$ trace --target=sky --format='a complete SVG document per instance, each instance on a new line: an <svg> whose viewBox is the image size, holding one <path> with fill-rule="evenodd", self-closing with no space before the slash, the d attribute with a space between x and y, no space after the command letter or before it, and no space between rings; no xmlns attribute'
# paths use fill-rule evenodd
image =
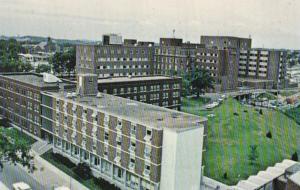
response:
<svg viewBox="0 0 300 190"><path fill-rule="evenodd" d="M300 0L0 0L0 35L27 35L50 36L56 38L101 40L104 33L116 33L120 34L125 38L134 38L140 40L153 41L158 42L160 37L173 37L173 28L175 31L175 37L181 38L185 41L190 41L199 44L201 35L226 35L252 38L254 47L300 49Z"/></svg>

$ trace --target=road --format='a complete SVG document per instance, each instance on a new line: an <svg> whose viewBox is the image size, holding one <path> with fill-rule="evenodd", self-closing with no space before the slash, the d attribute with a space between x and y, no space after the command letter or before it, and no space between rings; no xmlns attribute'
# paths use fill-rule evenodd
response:
<svg viewBox="0 0 300 190"><path fill-rule="evenodd" d="M34 190L40 190L42 189L49 190L47 189L51 190L51 187L40 184L33 176L33 175L28 174L28 171L24 170L26 169L18 165L16 165L5 163L4 166L4 168L2 172L0 172L0 181L2 181L5 185L11 189L12 188L12 184L18 182L23 181L29 184L33 189ZM47 180L46 178L45 181Z"/></svg>

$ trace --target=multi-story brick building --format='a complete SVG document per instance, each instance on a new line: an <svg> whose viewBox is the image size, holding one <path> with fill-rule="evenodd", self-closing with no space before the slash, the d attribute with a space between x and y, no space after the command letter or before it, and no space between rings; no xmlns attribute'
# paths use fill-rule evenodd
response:
<svg viewBox="0 0 300 190"><path fill-rule="evenodd" d="M204 47L200 44L182 43L182 39L172 38L161 38L160 41L160 45L155 47L154 60L154 71L156 74L169 75L180 75L185 74L190 71L191 67L191 64L195 62L195 51L197 47Z"/></svg>
<svg viewBox="0 0 300 190"><path fill-rule="evenodd" d="M197 69L204 69L208 70L215 80L215 91L223 91L237 88L238 82L238 59L237 55L236 50L232 49L223 50L215 48L206 48L203 44L182 43L182 39L164 38L160 40L160 46L155 48L155 56L154 60L155 64L154 66L156 74L175 75L183 75L189 72L195 71Z"/></svg>
<svg viewBox="0 0 300 190"><path fill-rule="evenodd" d="M98 79L98 90L101 92L110 94L130 99L163 107L180 110L181 104L181 95L182 79L179 77L155 76L146 76L144 77L126 77L110 78Z"/></svg>
<svg viewBox="0 0 300 190"><path fill-rule="evenodd" d="M41 91L48 90L54 91L59 89L57 82L52 80L48 82L42 75L30 73L2 73L0 76L0 114L6 117L13 123L21 127L25 130L41 138L41 134L40 127L41 129L40 117ZM59 85L65 84L64 85L66 89L75 88L75 84L67 82L63 82Z"/></svg>
<svg viewBox="0 0 300 190"><path fill-rule="evenodd" d="M209 48L228 49L248 50L251 49L252 39L250 38L244 38L229 36L201 36L200 39L200 43L205 45L205 46Z"/></svg>
<svg viewBox="0 0 300 190"><path fill-rule="evenodd" d="M153 74L153 45L145 43L147 45L78 45L76 49L76 68L78 73L93 73L98 75L98 77L108 77L133 76L147 76Z"/></svg>
<svg viewBox="0 0 300 190"><path fill-rule="evenodd" d="M261 79L257 81L265 80L267 83L259 87L277 88L277 85L283 85L286 83L287 59L287 55L286 51L282 50L266 49L252 49L250 50L241 50L239 54L239 69L238 74L241 80L245 81L248 85L250 83L246 81L251 81L251 79ZM272 83L274 85L269 85Z"/></svg>
<svg viewBox="0 0 300 190"><path fill-rule="evenodd" d="M99 176L123 189L158 189L163 190L200 189L203 139L207 119L184 113L102 93L97 93L95 86L97 86L97 75L80 75L78 84L79 92L89 92L89 97L84 94L46 92L42 92L42 129L47 135L48 140L53 141L54 151L66 156L75 163L84 162L91 166L94 176Z"/></svg>
<svg viewBox="0 0 300 190"><path fill-rule="evenodd" d="M198 68L204 69L208 70L213 77L215 81L214 90L217 91L235 90L238 85L238 58L237 51L233 49L220 50L215 48L197 48L196 51L195 63L192 67L193 69Z"/></svg>

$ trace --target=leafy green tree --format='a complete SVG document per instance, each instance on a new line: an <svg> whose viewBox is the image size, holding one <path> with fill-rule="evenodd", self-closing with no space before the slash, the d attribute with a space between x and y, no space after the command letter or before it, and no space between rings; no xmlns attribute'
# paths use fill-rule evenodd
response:
<svg viewBox="0 0 300 190"><path fill-rule="evenodd" d="M66 69L70 77L70 73L74 71L75 70L76 62L76 51L74 47L72 47L69 51L65 53L65 57Z"/></svg>
<svg viewBox="0 0 300 190"><path fill-rule="evenodd" d="M250 165L253 165L257 163L259 155L259 153L257 149L259 147L256 145L250 145L250 152L248 156L249 162L250 160Z"/></svg>
<svg viewBox="0 0 300 190"><path fill-rule="evenodd" d="M182 96L185 97L189 95L190 95L191 87L191 76L188 72L187 74L181 75L182 79Z"/></svg>
<svg viewBox="0 0 300 190"><path fill-rule="evenodd" d="M51 71L51 66L49 65L43 64L42 64L38 65L38 67L36 69L37 74L38 73L49 72Z"/></svg>
<svg viewBox="0 0 300 190"><path fill-rule="evenodd" d="M27 138L18 138L21 136L16 134L22 133L16 130L12 130L3 128L0 128L0 167L3 167L3 160L5 160L14 164L19 163L29 168L30 164L30 163L33 158L30 154L30 152L31 145Z"/></svg>
<svg viewBox="0 0 300 190"><path fill-rule="evenodd" d="M71 72L75 70L76 60L76 53L75 48L70 48L70 50L66 52L59 52L55 53L53 57L50 60L51 65L52 63L53 69L54 71L59 74L62 74L66 72L70 75Z"/></svg>
<svg viewBox="0 0 300 190"><path fill-rule="evenodd" d="M209 71L204 69L197 69L192 75L191 79L191 83L192 87L196 92L197 96L198 99L200 95L200 93L204 94L207 89L214 89L214 87L213 85L215 81L213 77L211 76Z"/></svg>

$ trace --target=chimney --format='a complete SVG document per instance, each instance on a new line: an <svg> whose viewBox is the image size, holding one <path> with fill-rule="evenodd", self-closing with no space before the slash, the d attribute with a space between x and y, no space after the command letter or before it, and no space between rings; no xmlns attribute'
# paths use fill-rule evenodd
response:
<svg viewBox="0 0 300 190"><path fill-rule="evenodd" d="M77 77L77 93L81 96L96 96L98 92L98 81L97 83L98 78L96 74L78 74Z"/></svg>

